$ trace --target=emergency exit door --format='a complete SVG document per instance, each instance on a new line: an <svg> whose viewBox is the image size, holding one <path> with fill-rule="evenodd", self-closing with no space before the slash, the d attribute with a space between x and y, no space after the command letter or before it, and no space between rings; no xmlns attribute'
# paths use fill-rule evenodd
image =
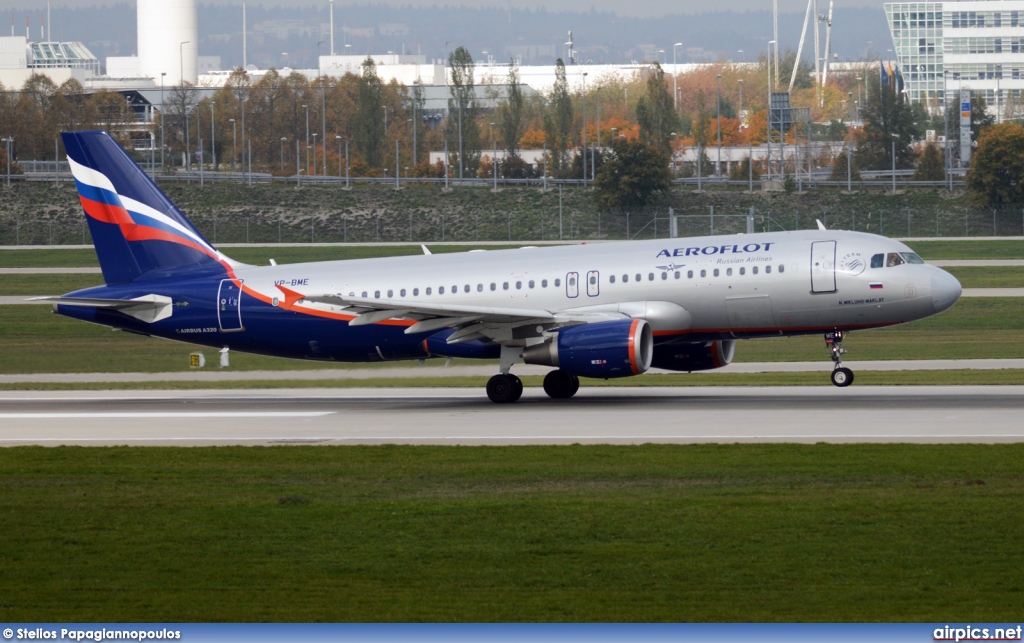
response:
<svg viewBox="0 0 1024 643"><path fill-rule="evenodd" d="M811 293L831 293L836 292L835 266L836 262L836 241L816 241L811 244Z"/></svg>
<svg viewBox="0 0 1024 643"><path fill-rule="evenodd" d="M221 280L218 292L217 308L220 330L225 332L242 331L243 327L241 317L240 299L241 293L240 285L229 279Z"/></svg>

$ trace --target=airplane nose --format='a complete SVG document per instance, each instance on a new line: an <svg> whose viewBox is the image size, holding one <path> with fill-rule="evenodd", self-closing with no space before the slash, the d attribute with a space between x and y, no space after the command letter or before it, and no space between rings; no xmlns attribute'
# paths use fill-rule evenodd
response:
<svg viewBox="0 0 1024 643"><path fill-rule="evenodd" d="M951 307L959 298L962 292L962 287L958 280L946 271L937 268L937 273L932 277L931 288L934 307L936 313L941 312Z"/></svg>

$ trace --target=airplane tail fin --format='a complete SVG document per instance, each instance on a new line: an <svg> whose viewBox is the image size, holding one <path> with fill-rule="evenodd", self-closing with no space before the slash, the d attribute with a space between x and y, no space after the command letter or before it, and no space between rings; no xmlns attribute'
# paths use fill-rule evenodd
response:
<svg viewBox="0 0 1024 643"><path fill-rule="evenodd" d="M82 206L85 213L106 284L183 275L224 272L235 264L215 249L151 179L105 131L82 131L61 133Z"/></svg>

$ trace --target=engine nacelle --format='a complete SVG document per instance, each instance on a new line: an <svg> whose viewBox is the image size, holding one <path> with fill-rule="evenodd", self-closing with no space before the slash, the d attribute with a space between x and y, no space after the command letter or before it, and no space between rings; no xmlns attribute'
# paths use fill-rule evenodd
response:
<svg viewBox="0 0 1024 643"><path fill-rule="evenodd" d="M641 319L602 322L568 327L560 330L557 336L548 342L527 347L523 353L525 363L553 366L575 375L594 378L618 378L644 373L650 368L654 351L653 334L648 321Z"/></svg>
<svg viewBox="0 0 1024 643"><path fill-rule="evenodd" d="M735 352L735 340L717 340L712 342L700 343L680 343L662 344L655 347L652 363L654 367L667 370L688 372L710 370L723 367L731 363Z"/></svg>

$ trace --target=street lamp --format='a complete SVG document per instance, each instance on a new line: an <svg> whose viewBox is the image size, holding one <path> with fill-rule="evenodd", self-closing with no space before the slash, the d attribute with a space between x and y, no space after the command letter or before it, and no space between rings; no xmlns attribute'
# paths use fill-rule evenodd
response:
<svg viewBox="0 0 1024 643"><path fill-rule="evenodd" d="M722 144L721 129L721 74L717 74L716 78L717 96L717 147L718 145L717 156L716 175L721 176L721 148Z"/></svg>
<svg viewBox="0 0 1024 643"><path fill-rule="evenodd" d="M10 189L11 161L11 145L13 141L13 137L8 136L2 140L6 143L6 186Z"/></svg>
<svg viewBox="0 0 1024 643"><path fill-rule="evenodd" d="M236 119L233 118L228 120L232 124L233 132L232 162L232 173L236 173L237 143L237 126Z"/></svg>
<svg viewBox="0 0 1024 643"><path fill-rule="evenodd" d="M179 48L180 72L180 77L179 84L183 86L185 81L183 71L183 45L191 43L188 41L184 41L180 43Z"/></svg>
<svg viewBox="0 0 1024 643"><path fill-rule="evenodd" d="M305 120L306 130L305 139L307 162L307 166L306 170L308 176L310 167L309 156L309 118L308 105L304 104L303 103L302 107L305 111Z"/></svg>
<svg viewBox="0 0 1024 643"><path fill-rule="evenodd" d="M338 141L338 145L339 153L338 152L339 160L339 180L341 177L341 154L342 156L341 145L342 138L340 135L336 135L335 139Z"/></svg>
<svg viewBox="0 0 1024 643"><path fill-rule="evenodd" d="M161 128L161 172L164 168L164 150L165 146L164 139L164 114L165 110L164 99L164 80L167 72L161 72L161 100L160 104Z"/></svg>
<svg viewBox="0 0 1024 643"><path fill-rule="evenodd" d="M852 117L851 119L851 124L848 124L848 135L847 158L848 192L852 192ZM853 107L852 92L848 92L848 96L850 103L849 108L852 113Z"/></svg>
<svg viewBox="0 0 1024 643"><path fill-rule="evenodd" d="M892 192L895 196L896 192L896 140L898 139L898 135L894 133L892 137Z"/></svg>
<svg viewBox="0 0 1024 643"><path fill-rule="evenodd" d="M586 169L587 165L586 144L586 131L587 127L586 110L586 78L589 73L585 72L582 75L583 90L582 97L583 133L581 139L582 157L582 169L583 185L586 186L587 176Z"/></svg>
<svg viewBox="0 0 1024 643"><path fill-rule="evenodd" d="M280 170L283 175L283 150L284 144L287 140L287 137L280 137Z"/></svg>
<svg viewBox="0 0 1024 643"><path fill-rule="evenodd" d="M683 45L681 42L673 44L673 87L674 105L674 109L678 110L678 90L677 79L678 73L676 56L677 48Z"/></svg>
<svg viewBox="0 0 1024 643"><path fill-rule="evenodd" d="M213 171L216 172L217 168L215 145L216 140L215 135L215 102L211 101L210 105L211 113L211 160L213 167Z"/></svg>
<svg viewBox="0 0 1024 643"><path fill-rule="evenodd" d="M323 163L323 176L326 176L326 146L327 142L326 131L326 78L320 69L320 82L322 109L321 113L322 121L322 136L321 140L324 146ZM319 58L319 47L323 40L318 43L318 60ZM332 47L332 56L333 54L333 45Z"/></svg>
<svg viewBox="0 0 1024 643"><path fill-rule="evenodd" d="M312 171L311 175L314 176L317 174L316 168L317 158L317 147L316 140L318 134L315 132L312 133L313 138L312 161Z"/></svg>

